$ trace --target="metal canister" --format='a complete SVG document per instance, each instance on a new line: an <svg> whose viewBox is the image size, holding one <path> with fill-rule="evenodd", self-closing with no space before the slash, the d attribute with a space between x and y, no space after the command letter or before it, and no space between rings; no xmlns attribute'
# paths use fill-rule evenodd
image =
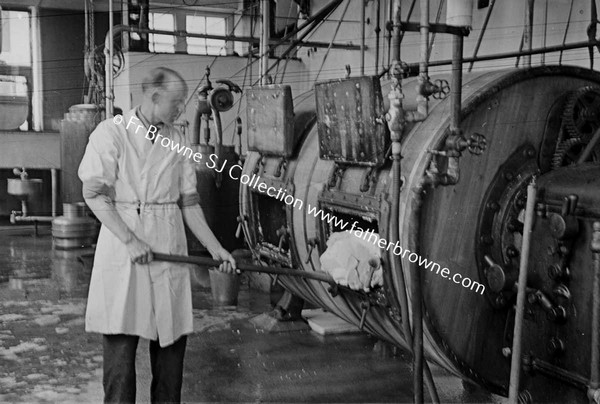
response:
<svg viewBox="0 0 600 404"><path fill-rule="evenodd" d="M70 204L63 204L63 215L53 220L52 223L53 247L59 249L70 249L90 247L96 241L98 234L98 225L96 221L87 215L87 206L82 202Z"/></svg>

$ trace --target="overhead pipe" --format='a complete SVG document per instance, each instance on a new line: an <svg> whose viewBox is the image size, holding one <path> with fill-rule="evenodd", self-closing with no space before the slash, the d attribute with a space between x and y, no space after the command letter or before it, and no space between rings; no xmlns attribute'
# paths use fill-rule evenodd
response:
<svg viewBox="0 0 600 404"><path fill-rule="evenodd" d="M576 42L568 45L556 45L543 48L532 49L531 51L511 52L502 53L466 58L463 59L463 63L479 62L484 61L490 61L511 58L528 55L535 55L544 53L548 53L585 48L592 46L600 46L600 41L584 41L580 42ZM452 64L452 59L447 59L445 60L433 61L428 64L431 67L447 66ZM418 64L414 63L408 65L408 72L411 77L410 72L418 70Z"/></svg>

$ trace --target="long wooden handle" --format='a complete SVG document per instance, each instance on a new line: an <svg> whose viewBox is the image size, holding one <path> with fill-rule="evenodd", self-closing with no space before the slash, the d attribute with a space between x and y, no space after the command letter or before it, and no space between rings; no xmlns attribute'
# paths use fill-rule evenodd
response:
<svg viewBox="0 0 600 404"><path fill-rule="evenodd" d="M263 266L244 263L237 263L237 269L249 272L260 272L272 274L285 275L293 276L316 280L328 283L333 286L337 285L331 276L325 273L314 272L310 272L302 270L271 266ZM174 262L187 263L205 266L219 266L221 262L207 257L174 255L158 253L153 253L154 260L170 262Z"/></svg>

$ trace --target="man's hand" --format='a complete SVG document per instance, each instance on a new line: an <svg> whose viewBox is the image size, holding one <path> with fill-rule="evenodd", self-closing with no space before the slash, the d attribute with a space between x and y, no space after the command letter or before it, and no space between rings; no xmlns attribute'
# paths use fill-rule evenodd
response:
<svg viewBox="0 0 600 404"><path fill-rule="evenodd" d="M146 264L150 263L153 259L152 251L150 246L144 242L138 239L135 235L131 234L131 236L125 243L132 262L142 264Z"/></svg>
<svg viewBox="0 0 600 404"><path fill-rule="evenodd" d="M239 272L236 267L236 262L232 255L228 251L221 247L221 248L212 254L213 259L221 261L221 263L218 269L221 272L231 274L235 272Z"/></svg>

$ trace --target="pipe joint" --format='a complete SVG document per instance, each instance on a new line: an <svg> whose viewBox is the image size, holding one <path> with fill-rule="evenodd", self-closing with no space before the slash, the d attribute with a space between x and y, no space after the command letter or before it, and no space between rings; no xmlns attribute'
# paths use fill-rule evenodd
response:
<svg viewBox="0 0 600 404"><path fill-rule="evenodd" d="M593 253L599 254L600 252L600 222L598 221L593 223L593 230L592 239L590 245L590 249L591 249Z"/></svg>

